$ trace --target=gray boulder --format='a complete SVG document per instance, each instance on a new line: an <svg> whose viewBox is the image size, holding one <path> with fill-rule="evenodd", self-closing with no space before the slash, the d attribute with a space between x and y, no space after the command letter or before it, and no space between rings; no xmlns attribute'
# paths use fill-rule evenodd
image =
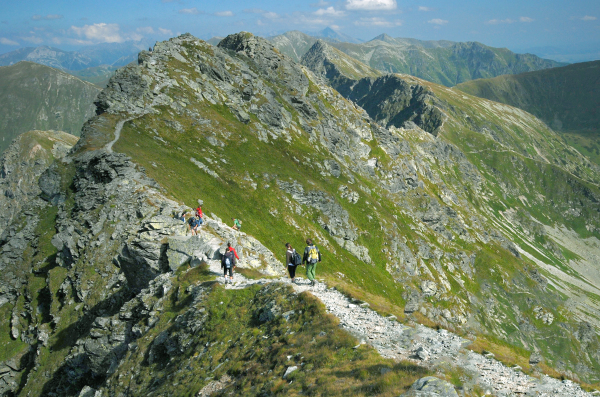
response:
<svg viewBox="0 0 600 397"><path fill-rule="evenodd" d="M448 382L432 376L428 376L417 380L411 387L409 391L401 395L404 397L459 397L453 385Z"/></svg>

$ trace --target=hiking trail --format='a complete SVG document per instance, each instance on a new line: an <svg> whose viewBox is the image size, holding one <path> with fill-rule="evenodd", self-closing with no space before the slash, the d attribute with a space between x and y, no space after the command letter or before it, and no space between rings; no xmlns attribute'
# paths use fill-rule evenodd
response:
<svg viewBox="0 0 600 397"><path fill-rule="evenodd" d="M254 284L262 285L274 282L279 282L291 285L297 293L308 291L320 299L326 307L327 312L339 318L341 327L357 338L361 344L367 343L375 348L382 356L397 361L406 360L431 369L445 365L452 365L460 368L472 377L473 382L493 395L504 396L526 395L541 396L567 396L576 397L590 396L594 394L583 391L579 385L569 380L559 380L542 374L539 379L524 373L518 368L509 368L489 355L485 356L465 349L472 341L443 329L437 330L418 324L414 328L400 323L393 318L386 318L369 308L367 303L359 304L355 303L334 288L328 288L323 281L312 287L308 279L296 277L296 285L287 278L250 280L239 273L234 273L234 284L224 284L225 280L218 260L208 260L210 271L218 275L217 280L224 285L226 289L241 289Z"/></svg>

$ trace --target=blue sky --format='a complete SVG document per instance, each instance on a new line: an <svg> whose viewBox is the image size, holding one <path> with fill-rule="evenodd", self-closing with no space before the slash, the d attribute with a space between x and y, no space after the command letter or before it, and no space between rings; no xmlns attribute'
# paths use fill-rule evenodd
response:
<svg viewBox="0 0 600 397"><path fill-rule="evenodd" d="M485 1L467 0L446 1L434 0L424 1L380 0L236 1L153 0L53 1L28 0L18 1L0 0L0 54L23 47L48 45L63 49L76 49L89 44L120 42L133 39L162 40L181 33L189 32L203 39L230 34L244 30L263 36L281 33L290 30L314 32L330 27L344 34L367 41L383 32L394 37L407 37L432 40L477 41L496 47L505 47L520 52L531 50L542 52L580 53L589 58L600 59L600 0L520 0Z"/></svg>

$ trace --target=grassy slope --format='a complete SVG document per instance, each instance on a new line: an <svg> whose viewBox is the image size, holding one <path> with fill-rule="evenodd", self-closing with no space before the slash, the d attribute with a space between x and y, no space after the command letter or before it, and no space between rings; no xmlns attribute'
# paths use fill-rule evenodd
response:
<svg viewBox="0 0 600 397"><path fill-rule="evenodd" d="M600 61L575 64L559 68L526 73L510 76L501 76L490 79L476 80L459 84L456 88L472 95L507 104L526 110L543 120L551 127L562 132L566 140L598 164L600 160L600 153L598 145L598 134L600 134L600 97L596 88L600 83Z"/></svg>
<svg viewBox="0 0 600 397"><path fill-rule="evenodd" d="M16 136L24 132L36 129L41 130L61 130L78 136L84 122L95 113L93 102L100 90L95 86L59 70L29 62L20 62L14 65L0 68L0 125L2 136L0 143L0 151L4 150Z"/></svg>

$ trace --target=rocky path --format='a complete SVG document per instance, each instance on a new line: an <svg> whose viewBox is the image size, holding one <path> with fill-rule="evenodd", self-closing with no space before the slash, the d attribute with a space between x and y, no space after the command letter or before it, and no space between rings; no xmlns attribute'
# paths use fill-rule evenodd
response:
<svg viewBox="0 0 600 397"><path fill-rule="evenodd" d="M117 123L115 127L114 138L113 140L106 144L105 149L107 152L112 153L112 149L113 145L117 142L120 137L120 134L123 127L126 122L133 120L142 116L134 116L136 117L132 117L121 120Z"/></svg>
<svg viewBox="0 0 600 397"><path fill-rule="evenodd" d="M396 360L409 360L417 364L430 368L451 365L461 368L471 381L491 394L501 396L566 396L577 397L594 395L584 391L576 384L568 380L562 381L544 375L539 379L525 374L518 368L509 368L493 358L475 353L464 348L472 342L446 330L436 330L420 325L413 328L399 323L393 318L386 318L368 308L368 304L356 304L334 288L327 288L326 284L321 282L312 288L307 279L297 278L297 283L292 285L289 278L250 280L239 274L234 274L234 284L225 284L225 288L236 289L244 288L252 284L264 284L276 281L291 284L294 288L297 292L309 291L325 304L327 311L340 319L340 326L358 338L361 342L370 344L384 357ZM219 261L209 261L210 268L215 274L219 274L218 281L224 283Z"/></svg>

